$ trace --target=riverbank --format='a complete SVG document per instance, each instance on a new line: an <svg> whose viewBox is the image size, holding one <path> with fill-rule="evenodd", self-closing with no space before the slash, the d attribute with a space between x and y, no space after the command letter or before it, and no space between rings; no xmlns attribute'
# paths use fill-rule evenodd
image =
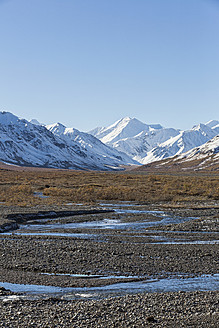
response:
<svg viewBox="0 0 219 328"><path fill-rule="evenodd" d="M218 316L216 312L218 304L218 291L201 291L199 283L197 291L185 292L145 293L130 295L114 297L98 297L98 291L90 295L88 288L110 286L121 283L128 284L141 282L147 285L149 280L161 281L168 278L168 284L177 284L176 279L186 283L188 278L214 275L218 273L218 205L216 200L213 207L211 203L176 206L170 203L144 204L124 203L104 204L94 207L71 204L67 206L39 207L28 209L24 212L14 207L1 207L2 218L10 220L23 219L19 229L6 233L0 233L0 281L17 284L80 288L86 288L80 291L80 301L74 300L69 301L44 294L44 299L34 301L21 299L11 294L9 298L3 296L0 302L0 327L68 327L143 327L147 326L166 327L217 327ZM81 211L73 215L60 217L54 216L34 217L36 213L68 211ZM92 210L100 212L87 213ZM12 213L19 213L18 217Z"/></svg>

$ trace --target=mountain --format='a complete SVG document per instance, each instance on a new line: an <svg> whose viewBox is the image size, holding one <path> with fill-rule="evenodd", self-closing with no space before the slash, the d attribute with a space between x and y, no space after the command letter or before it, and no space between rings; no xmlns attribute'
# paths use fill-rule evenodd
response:
<svg viewBox="0 0 219 328"><path fill-rule="evenodd" d="M31 123L37 125L45 125L39 122L39 121L35 119L32 119L28 121Z"/></svg>
<svg viewBox="0 0 219 328"><path fill-rule="evenodd" d="M33 124L24 119L21 119L14 115L8 112L0 112L0 161L23 166L49 167L56 168L83 169L106 170L119 169L121 165L128 164L134 164L135 162L126 155L122 154L115 150L111 150L106 146L102 144L102 149L107 149L105 153L103 151L98 153L94 151L97 143L100 148L101 142L90 135L89 143L90 148L85 146L85 135L84 138L84 142L78 137L73 140L68 140L52 132L42 125L37 124ZM78 130L78 135L80 134Z"/></svg>
<svg viewBox="0 0 219 328"><path fill-rule="evenodd" d="M169 158L159 161L144 165L136 169L138 171L177 171L181 170L186 171L193 171L204 170L219 171L219 135L216 136L199 147L196 147L182 154Z"/></svg>
<svg viewBox="0 0 219 328"><path fill-rule="evenodd" d="M156 147L152 149L142 161L143 164L147 164L155 161L170 157L181 154L201 145L205 143L212 138L217 135L217 132L206 125L200 124L187 131L182 131L176 136L167 140L166 142L160 144Z"/></svg>
<svg viewBox="0 0 219 328"><path fill-rule="evenodd" d="M99 128L95 129L90 132L92 134L108 145L116 149L125 153L140 163L145 164L180 154L205 143L219 133L219 121L214 120L204 124L200 124L187 131L182 131L172 128L165 128L158 124L151 124L149 125L141 122L134 118L134 119L126 117L106 128Z"/></svg>
<svg viewBox="0 0 219 328"><path fill-rule="evenodd" d="M219 135L216 136L204 144L199 147L197 147L179 156L178 156L177 160L189 161L194 160L204 159L204 157L206 161L210 156L212 161L212 159L219 161Z"/></svg>
<svg viewBox="0 0 219 328"><path fill-rule="evenodd" d="M100 159L110 160L116 159L125 165L134 164L138 164L138 163L125 154L104 144L98 139L92 135L78 130L74 128L66 128L63 124L59 123L54 124L45 126L47 129L67 143L69 146L73 143L77 143L80 147L82 149L87 152L89 151L89 155L93 158Z"/></svg>
<svg viewBox="0 0 219 328"><path fill-rule="evenodd" d="M114 148L120 151L122 151L140 163L143 163L145 158L150 150L154 149L156 146L165 141L171 139L169 138L174 137L179 134L179 130L178 130L171 128L164 128L160 129L150 129L147 131L143 131L137 135L131 138L127 138L119 140L111 145Z"/></svg>
<svg viewBox="0 0 219 328"><path fill-rule="evenodd" d="M90 133L99 139L104 143L116 149L125 153L132 158L140 163L150 150L157 146L158 144L167 140L171 137L179 134L179 130L173 129L167 129L163 128L160 124L147 124L143 123L135 118L126 117L119 120L113 124L108 127L104 128L97 128L89 132Z"/></svg>
<svg viewBox="0 0 219 328"><path fill-rule="evenodd" d="M143 123L135 118L126 117L119 120L113 124L106 128L98 128L91 131L89 133L93 135L99 139L103 142L111 145L115 142L122 139L127 138L134 137L143 131L149 131L157 129L162 129L162 126L158 124L159 125L148 125Z"/></svg>
<svg viewBox="0 0 219 328"><path fill-rule="evenodd" d="M23 166L30 166L60 168L79 169L104 170L120 169L124 166L131 165L147 164L167 158L173 157L187 152L194 148L200 147L214 137L219 134L219 121L213 120L206 123L195 126L190 130L182 131L172 128L165 128L158 124L146 124L134 118L126 117L105 128L98 128L88 133L82 132L74 128L68 128L60 123L45 126L36 120L27 121L16 116L8 112L0 112L0 161Z"/></svg>

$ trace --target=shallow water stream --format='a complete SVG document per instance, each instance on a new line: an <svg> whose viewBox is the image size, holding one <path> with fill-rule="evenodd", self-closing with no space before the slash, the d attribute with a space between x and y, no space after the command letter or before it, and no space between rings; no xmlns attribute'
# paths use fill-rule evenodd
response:
<svg viewBox="0 0 219 328"><path fill-rule="evenodd" d="M53 220L44 218L38 220L37 224L32 221L27 224L20 225L20 229L16 231L4 233L6 235L42 236L65 237L72 238L89 239L97 241L108 241L107 237L111 236L111 231L120 231L124 234L126 231L130 233L133 231L134 235L125 237L143 238L152 239L154 243L167 244L214 244L219 243L219 240L181 240L159 235L159 234L165 231L159 230L153 230L153 234L149 235L150 234L143 235L142 233L147 232L146 228L182 223L197 219L197 217L187 217L171 216L163 211L141 209L141 206L125 203L126 204L110 204L102 203L101 205L114 211L115 213L124 215L135 214L149 214L155 217L155 220L146 219L135 221L126 221L123 219L110 219L108 218L100 220L94 220L82 222L72 222L64 223L65 217L61 218L59 222L50 223ZM102 234L101 230L109 230L109 234ZM79 233L71 230L78 229L84 231ZM181 231L179 232L186 235L188 231ZM127 207L138 208L136 209L127 209ZM96 229L95 233L90 232ZM173 233L175 231L169 231ZM177 230L175 233L179 233Z"/></svg>
<svg viewBox="0 0 219 328"><path fill-rule="evenodd" d="M93 287L89 288L85 287L81 288L74 288L68 287L64 288L52 286L34 285L13 284L5 282L0 282L0 287L3 287L17 293L23 293L26 295L16 296L2 296L1 299L5 301L15 298L35 299L53 297L71 300L83 298L99 299L111 296L120 296L128 294L146 292L173 292L182 291L211 290L218 290L219 282L219 274L217 275L205 275L193 278L178 278L156 279L148 279L143 281L133 282L126 282L113 284L100 287Z"/></svg>
<svg viewBox="0 0 219 328"><path fill-rule="evenodd" d="M111 238L116 238L122 243L132 243L132 238L134 243L167 244L200 244L218 244L219 240L213 237L211 240L201 240L201 234L212 234L216 237L218 232L178 231L146 230L158 226L158 229L162 229L160 226L172 225L198 219L195 217L184 217L174 216L159 210L152 211L141 209L141 206L136 207L131 204L126 203L124 204L100 204L114 210L115 214L122 215L117 218L107 218L100 220L94 220L83 222L71 222L65 223L65 217L61 218L59 222L52 222L48 219L37 220L37 224L33 221L26 224L22 224L18 230L1 234L2 235L46 236L76 238L107 242L111 242ZM219 275L204 275L193 278L186 277L158 279L146 279L143 281L129 282L124 281L129 278L143 278L136 276L118 276L84 275L78 274L72 275L66 274L66 275L76 278L95 279L123 279L123 282L113 284L100 287L64 288L52 286L15 284L4 282L0 282L0 286L17 293L24 293L24 295L18 296L2 296L0 299L6 301L15 298L37 299L41 298L54 297L65 299L78 299L87 298L98 299L110 296L118 296L131 293L148 292L190 291L201 290L217 290L219 285ZM127 222L124 217L131 214L137 214L139 219L136 222L131 216ZM55 274L47 273L40 273L52 276ZM139 214L144 214L142 221ZM147 220L145 214L151 215ZM78 228L79 232L73 231ZM150 217L154 215L154 220ZM182 239L177 234L182 235ZM191 240L188 238L192 236ZM65 274L59 274L60 276Z"/></svg>
<svg viewBox="0 0 219 328"><path fill-rule="evenodd" d="M181 223L192 220L197 219L196 217L182 217L170 216L162 211L152 211L137 209L139 210L118 209L119 204L116 204L109 208L114 210L114 212L122 214L149 214L153 215L158 219L151 221L146 219L139 221L134 221L126 222L121 219L105 219L97 221L93 220L91 221L79 222L63 223L59 222L53 223L45 223L50 220L42 219L37 221L43 224L37 223L35 225L33 221L28 224L24 224L20 225L20 229L22 229L22 233L34 231L41 231L46 232L56 229L100 229L118 230L141 231L145 231L146 228L160 225L163 226L173 224ZM62 220L66 219L63 216ZM128 204L124 205L128 207Z"/></svg>

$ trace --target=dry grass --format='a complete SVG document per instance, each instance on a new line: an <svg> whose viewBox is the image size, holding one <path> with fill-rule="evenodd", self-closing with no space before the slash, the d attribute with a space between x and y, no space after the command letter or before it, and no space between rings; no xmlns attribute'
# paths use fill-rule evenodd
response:
<svg viewBox="0 0 219 328"><path fill-rule="evenodd" d="M219 180L218 176L194 176L172 175L165 174L157 175L153 174L113 173L52 170L21 171L0 169L0 201L8 205L12 205L27 206L39 204L62 204L68 202L85 202L90 203L103 200L151 202L160 201L169 201L176 202L192 200L202 201L208 199L219 200ZM34 196L34 192L41 192L49 198L44 199Z"/></svg>

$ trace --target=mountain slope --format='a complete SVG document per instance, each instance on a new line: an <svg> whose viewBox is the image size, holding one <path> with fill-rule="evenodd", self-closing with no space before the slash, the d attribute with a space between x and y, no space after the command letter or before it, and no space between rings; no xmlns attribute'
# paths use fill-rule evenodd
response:
<svg viewBox="0 0 219 328"><path fill-rule="evenodd" d="M131 138L137 135L143 131L147 131L152 130L159 129L163 128L158 124L159 125L148 125L143 123L135 118L126 117L119 120L113 124L106 128L98 128L91 131L89 133L93 135L99 139L104 143L112 145L115 142L121 139L127 138Z"/></svg>
<svg viewBox="0 0 219 328"><path fill-rule="evenodd" d="M212 138L217 135L216 131L207 126L203 124L200 124L187 131L182 131L175 137L171 138L165 142L152 149L142 161L143 164L147 164L152 162L170 157L181 154L205 143Z"/></svg>
<svg viewBox="0 0 219 328"><path fill-rule="evenodd" d="M59 137L63 140L69 145L73 143L77 143L85 152L89 151L90 156L93 158L104 158L105 160L116 159L125 165L134 164L139 164L128 156L124 153L118 151L106 145L92 135L87 133L82 132L74 128L66 128L63 124L59 123L54 123L56 124L48 125L45 127L55 135Z"/></svg>
<svg viewBox="0 0 219 328"><path fill-rule="evenodd" d="M179 130L173 129L165 129L159 124L150 124L150 125L143 123L135 118L126 117L119 120L113 124L108 127L104 128L97 128L89 132L90 133L99 139L104 143L120 151L125 153L132 158L140 163L141 163L143 158L147 155L148 152L160 143L166 141L171 137L179 134Z"/></svg>
<svg viewBox="0 0 219 328"><path fill-rule="evenodd" d="M169 139L178 135L180 130L176 130L172 128L167 129L163 128L161 129L153 130L147 131L149 132L143 131L137 135L132 138L128 138L122 139L112 144L112 147L127 154L131 157L136 160L140 163L143 163L145 157L147 156L148 152L161 143Z"/></svg>
<svg viewBox="0 0 219 328"><path fill-rule="evenodd" d="M143 165L135 170L142 171L148 171L152 170L153 171L157 170L162 171L169 171L167 170L176 171L181 171L179 170L188 171L208 170L215 171L219 171L219 135L216 136L199 147L196 147L182 154L169 158L163 160L150 163L151 164Z"/></svg>
<svg viewBox="0 0 219 328"><path fill-rule="evenodd" d="M56 168L85 169L91 169L108 170L112 168L119 168L119 166L124 164L122 157L118 157L118 151L113 157L113 149L110 157L96 156L78 142L72 140L71 143L64 140L50 131L45 126L33 124L24 119L20 119L16 116L8 112L0 112L0 160L8 163L26 166L51 167ZM133 162L131 158L129 162Z"/></svg>
<svg viewBox="0 0 219 328"><path fill-rule="evenodd" d="M137 120L127 117L118 121L106 128L98 128L90 132L101 140L101 141L114 148L125 153L132 158L142 164L145 164L180 154L203 144L215 136L219 133L219 121L213 120L205 124L200 124L187 131L182 131L171 128L164 128L160 125L147 125Z"/></svg>

